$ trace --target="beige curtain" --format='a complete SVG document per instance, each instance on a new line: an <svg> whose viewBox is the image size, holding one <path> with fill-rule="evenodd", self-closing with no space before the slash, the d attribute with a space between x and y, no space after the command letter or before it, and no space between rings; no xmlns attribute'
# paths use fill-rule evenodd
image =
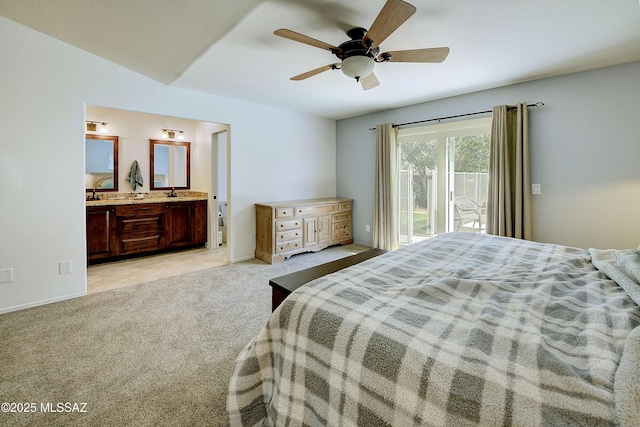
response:
<svg viewBox="0 0 640 427"><path fill-rule="evenodd" d="M528 121L528 112L526 103L519 103L517 107L497 106L493 108L493 116L489 168L489 187L486 232L490 234L531 240L531 191L529 161Z"/></svg>
<svg viewBox="0 0 640 427"><path fill-rule="evenodd" d="M397 181L397 129L391 124L385 124L376 126L376 158L374 212L373 223L373 248L392 250L398 248Z"/></svg>

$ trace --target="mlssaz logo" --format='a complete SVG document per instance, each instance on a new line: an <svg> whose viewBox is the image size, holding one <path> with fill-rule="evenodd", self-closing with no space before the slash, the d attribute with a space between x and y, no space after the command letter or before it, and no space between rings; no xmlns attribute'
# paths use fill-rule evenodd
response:
<svg viewBox="0 0 640 427"><path fill-rule="evenodd" d="M88 411L86 409L87 403L65 402L59 402L55 403L51 402L41 403L40 412L63 413L70 413L74 412L81 413L85 413Z"/></svg>

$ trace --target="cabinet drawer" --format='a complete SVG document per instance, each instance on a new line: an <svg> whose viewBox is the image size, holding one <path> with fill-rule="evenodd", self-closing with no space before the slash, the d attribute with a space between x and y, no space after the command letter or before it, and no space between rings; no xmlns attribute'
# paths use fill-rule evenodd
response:
<svg viewBox="0 0 640 427"><path fill-rule="evenodd" d="M333 240L341 240L351 238L352 233L351 230L351 222L341 222L333 224L333 233L332 231Z"/></svg>
<svg viewBox="0 0 640 427"><path fill-rule="evenodd" d="M337 212L339 207L338 203L333 204L312 205L306 206L299 206L295 208L296 216L308 216L326 214L334 212Z"/></svg>
<svg viewBox="0 0 640 427"><path fill-rule="evenodd" d="M142 237L136 238L126 238L120 240L120 253L123 254L162 249L163 247L162 242L161 235L155 235L153 236Z"/></svg>
<svg viewBox="0 0 640 427"><path fill-rule="evenodd" d="M293 217L293 213L294 213L293 207L286 207L282 208L275 208L275 217L276 219L285 218L289 218Z"/></svg>
<svg viewBox="0 0 640 427"><path fill-rule="evenodd" d="M351 212L349 211L350 212L345 212L334 214L333 214L332 218L333 222L347 221L351 220Z"/></svg>
<svg viewBox="0 0 640 427"><path fill-rule="evenodd" d="M350 211L352 210L351 206L351 202L342 202L340 203L339 204L339 211Z"/></svg>
<svg viewBox="0 0 640 427"><path fill-rule="evenodd" d="M146 204L130 205L116 206L116 216L131 216L152 215L160 215L164 213L164 205L161 203L144 203Z"/></svg>
<svg viewBox="0 0 640 427"><path fill-rule="evenodd" d="M301 229L301 220L297 220L280 221L276 221L276 232L287 231L285 230Z"/></svg>
<svg viewBox="0 0 640 427"><path fill-rule="evenodd" d="M276 233L276 241L278 244L284 242L300 239L302 238L302 230L296 229L292 230L280 232Z"/></svg>
<svg viewBox="0 0 640 427"><path fill-rule="evenodd" d="M294 250L299 249L302 247L302 240L296 240L294 241L284 242L276 244L276 253L280 253L287 252Z"/></svg>
<svg viewBox="0 0 640 427"><path fill-rule="evenodd" d="M118 230L120 235L135 234L156 234L161 233L163 229L162 216L157 216L153 217L133 218L123 218L118 220L119 225Z"/></svg>

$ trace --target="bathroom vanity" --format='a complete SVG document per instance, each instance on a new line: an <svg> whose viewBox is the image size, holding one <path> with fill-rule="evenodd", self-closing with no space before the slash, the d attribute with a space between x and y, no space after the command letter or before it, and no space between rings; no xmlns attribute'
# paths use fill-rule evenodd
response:
<svg viewBox="0 0 640 427"><path fill-rule="evenodd" d="M159 253L182 248L193 248L205 245L207 238L207 199L199 197L163 197L161 198L87 201L86 214L87 256L88 264L117 260L146 254Z"/></svg>

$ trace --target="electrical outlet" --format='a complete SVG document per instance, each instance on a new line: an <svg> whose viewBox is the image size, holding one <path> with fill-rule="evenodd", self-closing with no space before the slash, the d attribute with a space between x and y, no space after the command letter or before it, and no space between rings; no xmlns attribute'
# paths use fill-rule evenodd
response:
<svg viewBox="0 0 640 427"><path fill-rule="evenodd" d="M541 194L541 185L539 184L532 184L532 194Z"/></svg>
<svg viewBox="0 0 640 427"><path fill-rule="evenodd" d="M365 227L365 231L367 232L371 232L371 229L369 224L366 224Z"/></svg>
<svg viewBox="0 0 640 427"><path fill-rule="evenodd" d="M8 268L0 270L0 283L8 283L13 281L13 268Z"/></svg>
<svg viewBox="0 0 640 427"><path fill-rule="evenodd" d="M250 240L251 242L255 242L256 240L256 235L253 231L251 234L250 232Z"/></svg>
<svg viewBox="0 0 640 427"><path fill-rule="evenodd" d="M59 262L59 274L69 274L71 271L71 261L63 261Z"/></svg>

